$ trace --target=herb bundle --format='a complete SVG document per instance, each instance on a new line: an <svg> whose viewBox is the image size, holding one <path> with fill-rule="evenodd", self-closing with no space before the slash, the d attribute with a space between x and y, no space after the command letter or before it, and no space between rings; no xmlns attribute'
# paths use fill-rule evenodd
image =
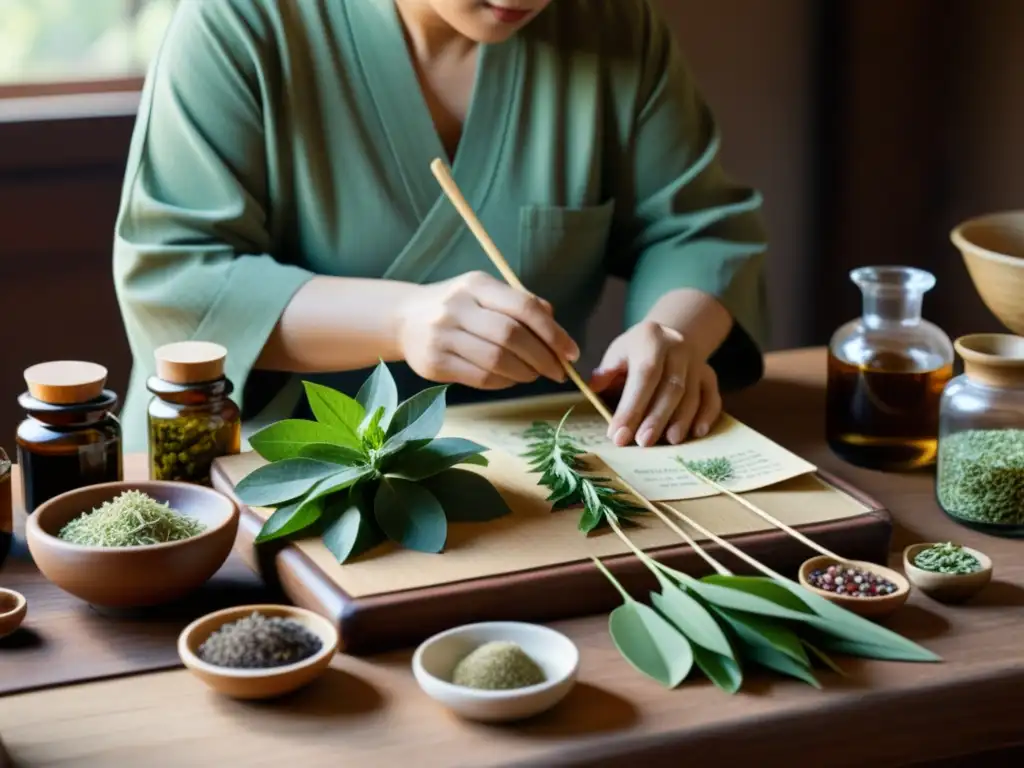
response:
<svg viewBox="0 0 1024 768"><path fill-rule="evenodd" d="M426 389L399 404L396 383L382 361L353 398L329 388L305 381L304 386L315 420L287 419L264 428L250 438L251 447L269 463L241 479L235 492L245 505L275 508L255 540L260 543L301 533L316 532L341 564L388 540L417 551L437 553L444 549L449 522L474 522L492 520L511 512L501 495L481 474L462 469L458 465L487 466L486 447L462 438L437 437L445 418L445 385Z"/></svg>
<svg viewBox="0 0 1024 768"><path fill-rule="evenodd" d="M766 576L734 576L655 506L627 486L624 492L605 478L591 476L582 457L584 453L564 429L567 414L557 426L535 423L528 434L533 439L526 454L534 471L542 473L538 484L550 489L556 510L570 506L569 499L583 506L579 528L588 532L606 523L655 576L660 591L650 593L650 605L633 598L597 558L593 561L624 599L609 617L610 636L623 657L637 670L667 687L676 687L689 677L695 667L725 692L734 693L741 688L744 670L757 665L821 688L814 671L815 663L840 671L828 652L879 659L911 661L939 661L936 655L900 635L849 612L767 568L676 511L685 522L760 569ZM630 493L681 537L718 572L699 579L665 566L635 546L619 524L640 509L628 499ZM698 478L709 480L704 471L713 472L724 481L733 470L720 460L713 464L688 463L684 465Z"/></svg>

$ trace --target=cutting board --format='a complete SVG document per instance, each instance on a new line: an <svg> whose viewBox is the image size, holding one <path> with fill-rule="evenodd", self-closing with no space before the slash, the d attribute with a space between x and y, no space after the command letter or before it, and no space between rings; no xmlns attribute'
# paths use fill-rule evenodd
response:
<svg viewBox="0 0 1024 768"><path fill-rule="evenodd" d="M512 509L512 515L486 523L451 524L444 554L426 554L383 545L342 566L316 538L254 545L254 540L271 510L242 507L237 549L243 560L296 603L336 621L346 653L369 654L413 645L435 633L460 624L493 620L547 621L611 611L620 601L618 594L593 565L591 556L600 557L630 593L642 598L656 585L648 570L610 530L585 536L577 530L578 509L552 511L535 474L529 474L521 456L490 450L488 468L475 468L496 486ZM892 531L891 517L877 502L832 476L820 472L800 476L744 495L748 500L846 558L886 563ZM715 496L670 503L707 528L783 574L792 575L811 551L725 496ZM710 571L704 561L653 515L644 515L629 535L633 543L671 567L699 576ZM264 462L258 455L247 453L218 460L213 467L213 485L233 497L235 484ZM709 542L705 548L737 573L751 573L743 563ZM448 409L457 422L458 407Z"/></svg>

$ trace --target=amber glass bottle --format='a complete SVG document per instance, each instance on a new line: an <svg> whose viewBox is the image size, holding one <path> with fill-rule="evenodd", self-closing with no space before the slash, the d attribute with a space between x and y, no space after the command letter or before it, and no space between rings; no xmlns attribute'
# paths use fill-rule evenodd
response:
<svg viewBox="0 0 1024 768"><path fill-rule="evenodd" d="M906 471L934 464L937 452L940 397L953 372L953 346L946 333L922 317L923 295L935 285L934 276L922 270L897 266L881 266L856 269L850 275L863 294L863 315L841 326L831 338L828 361L826 423L827 440L833 451L852 464L888 471Z"/></svg>
<svg viewBox="0 0 1024 768"><path fill-rule="evenodd" d="M123 480L121 426L113 412L118 402L116 393L105 389L106 369L91 363L63 361L32 366L24 374L29 389L18 398L27 415L17 429L17 451L22 480L25 511L31 513L42 503L64 492L85 486Z"/></svg>
<svg viewBox="0 0 1024 768"><path fill-rule="evenodd" d="M211 465L216 458L239 453L241 441L241 409L229 398L234 388L224 374L226 351L222 346L205 342L184 342L165 346L156 351L157 375L149 379L147 386L154 395L148 408L150 479L211 485Z"/></svg>

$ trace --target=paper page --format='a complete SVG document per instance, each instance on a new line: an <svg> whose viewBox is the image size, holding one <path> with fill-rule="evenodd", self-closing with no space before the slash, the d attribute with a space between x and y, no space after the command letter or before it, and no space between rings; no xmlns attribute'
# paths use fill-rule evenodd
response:
<svg viewBox="0 0 1024 768"><path fill-rule="evenodd" d="M597 456L627 482L652 501L684 500L715 495L718 491L691 476L678 462L722 457L730 460L734 476L720 484L735 492L751 491L816 471L816 467L724 413L710 434L704 438L691 440L679 446L661 445L650 447L619 447L606 437L606 426L599 414L587 408L577 407L563 428L585 450ZM449 418L444 433L472 439L494 450L521 456L527 449L530 440L524 434L534 421L542 420L557 424L565 409L542 414L525 409L519 412L507 402L498 407L475 406Z"/></svg>

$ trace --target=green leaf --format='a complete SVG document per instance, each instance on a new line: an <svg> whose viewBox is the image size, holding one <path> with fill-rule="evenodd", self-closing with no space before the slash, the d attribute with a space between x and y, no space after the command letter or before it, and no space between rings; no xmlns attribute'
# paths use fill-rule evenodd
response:
<svg viewBox="0 0 1024 768"><path fill-rule="evenodd" d="M869 643L843 639L827 635L823 635L815 639L816 645L823 650L842 655L854 657L893 661L918 661L922 659L907 659L905 651L900 648L896 648L884 645L877 645Z"/></svg>
<svg viewBox="0 0 1024 768"><path fill-rule="evenodd" d="M609 631L614 644L628 663L643 674L670 688L676 688L686 677L692 668L694 658L691 644L676 628L651 608L633 599L599 559L592 558L594 564L622 596L624 603L613 611L609 618Z"/></svg>
<svg viewBox="0 0 1024 768"><path fill-rule="evenodd" d="M775 581L804 602L815 615L801 618L805 622L841 639L878 647L887 654L886 659L920 662L941 662L940 657L914 642L882 626L857 615L808 590L797 583L785 581ZM871 658L882 658L876 655Z"/></svg>
<svg viewBox="0 0 1024 768"><path fill-rule="evenodd" d="M796 678L818 689L822 688L821 684L809 668L796 661L791 657L767 646L753 646L744 644L744 657L771 670Z"/></svg>
<svg viewBox="0 0 1024 768"><path fill-rule="evenodd" d="M733 658L722 656L706 649L694 643L692 647L695 663L718 688L730 694L736 693L741 687L743 679L742 669Z"/></svg>
<svg viewBox="0 0 1024 768"><path fill-rule="evenodd" d="M360 490L355 490L351 493L331 500L326 506L324 515L328 520L322 535L322 541L341 564L373 548L382 540L382 535L375 523L372 511Z"/></svg>
<svg viewBox="0 0 1024 768"><path fill-rule="evenodd" d="M805 666L810 667L810 662L798 636L789 628L774 620L751 614L745 614L727 609L717 608L716 612L726 621L742 642L749 646L760 646L769 648L786 655Z"/></svg>
<svg viewBox="0 0 1024 768"><path fill-rule="evenodd" d="M360 428L360 435L364 448L372 450L379 450L383 445L385 438L385 433L381 426L381 422L385 415L385 410L383 406L379 406L373 413L369 415Z"/></svg>
<svg viewBox="0 0 1024 768"><path fill-rule="evenodd" d="M419 483L435 497L442 507L448 522L484 522L500 518L511 513L511 509L499 491L484 477L474 472L452 468L444 471Z"/></svg>
<svg viewBox="0 0 1024 768"><path fill-rule="evenodd" d="M363 453L344 446L328 443L312 443L302 447L299 452L300 457L313 459L345 466L361 465L367 463L367 456Z"/></svg>
<svg viewBox="0 0 1024 768"><path fill-rule="evenodd" d="M712 574L702 578L701 581L742 591L748 594L757 596L783 607L796 611L806 613L813 613L804 602L774 580L765 577Z"/></svg>
<svg viewBox="0 0 1024 768"><path fill-rule="evenodd" d="M727 637L711 613L699 602L684 591L665 581L661 584L662 592L651 592L651 599L654 607L694 643L720 656L735 659L734 654Z"/></svg>
<svg viewBox="0 0 1024 768"><path fill-rule="evenodd" d="M425 487L413 482L396 478L385 477L381 480L374 502L374 510L376 521L388 538L409 549L437 554L443 550L447 535L447 523L444 510L438 501Z"/></svg>
<svg viewBox="0 0 1024 768"><path fill-rule="evenodd" d="M357 431L366 414L364 408L360 403L341 392L315 383L304 381L303 383L308 401L311 409L318 422L329 425L352 434L353 439L359 440Z"/></svg>
<svg viewBox="0 0 1024 768"><path fill-rule="evenodd" d="M379 409L383 408L383 412L378 423L386 429L398 405L398 391L394 380L386 364L382 360L360 388L356 396L356 401L363 406L365 412L370 419ZM361 430L365 433L365 424Z"/></svg>
<svg viewBox="0 0 1024 768"><path fill-rule="evenodd" d="M299 457L301 449L312 443L328 443L345 446L358 451L361 447L359 441L347 432L313 421L301 419L285 419L270 425L254 433L249 439L250 446L262 457L272 462Z"/></svg>
<svg viewBox="0 0 1024 768"><path fill-rule="evenodd" d="M669 688L675 688L686 678L692 668L694 657L690 643L672 624L647 605L632 600L616 608L611 614L609 620L609 630L613 641L619 651L635 669Z"/></svg>
<svg viewBox="0 0 1024 768"><path fill-rule="evenodd" d="M388 453L389 446L400 445L422 440L432 440L443 426L445 411L445 398L447 386L439 386L424 389L398 406L387 429L387 438L383 450Z"/></svg>
<svg viewBox="0 0 1024 768"><path fill-rule="evenodd" d="M374 469L365 465L352 467L336 469L335 473L325 478L312 488L308 495L312 498L320 498L349 488L358 482L372 475Z"/></svg>
<svg viewBox="0 0 1024 768"><path fill-rule="evenodd" d="M255 540L256 544L285 537L298 532L310 526L319 519L323 511L323 503L318 500L303 499L291 504L278 508L265 522Z"/></svg>
<svg viewBox="0 0 1024 768"><path fill-rule="evenodd" d="M468 439L451 437L436 438L421 447L398 452L387 460L384 471L409 480L420 480L430 477L458 464L466 462L486 466L488 461L479 454L489 449Z"/></svg>
<svg viewBox="0 0 1024 768"><path fill-rule="evenodd" d="M684 586L710 605L737 610L749 613L785 619L801 620L814 618L812 613L792 610L761 597L730 587L721 586L701 580L685 577ZM675 574L679 574L663 567L661 568Z"/></svg>
<svg viewBox="0 0 1024 768"><path fill-rule="evenodd" d="M339 471L339 465L307 458L292 458L265 465L255 470L240 481L234 490L242 503L252 506L265 507L289 502L305 494L320 481Z"/></svg>

